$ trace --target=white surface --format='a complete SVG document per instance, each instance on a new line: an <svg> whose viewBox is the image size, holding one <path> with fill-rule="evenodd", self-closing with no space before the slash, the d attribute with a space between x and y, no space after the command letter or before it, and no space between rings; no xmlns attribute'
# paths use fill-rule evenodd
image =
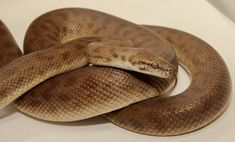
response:
<svg viewBox="0 0 235 142"><path fill-rule="evenodd" d="M229 18L235 23L235 1L233 0L208 0L209 2L217 8L225 15Z"/></svg>
<svg viewBox="0 0 235 142"><path fill-rule="evenodd" d="M179 0L175 1L169 0L117 0L119 1L103 0L96 1L88 0L42 0L38 1L26 0L14 1L16 0L1 0L0 5L0 17L9 28L19 44L22 47L24 35L28 26L32 20L43 13L57 8L66 7L85 7L100 10L129 20L138 23L143 24L162 25L183 30L193 34L203 39L216 48L216 49L223 57L229 68L233 79L235 72L235 51L235 26L229 19L224 17L219 11L206 1L202 0ZM52 141L60 142L65 141L73 142L78 141L109 141L116 142L121 141L150 142L163 141L170 142L211 141L215 142L232 141L235 139L235 129L234 125L235 121L235 103L233 98L227 111L216 121L210 125L202 129L192 133L184 135L171 137L165 137L147 136L131 132L120 128L100 118L81 122L65 124L53 124L39 121L25 116L13 110L5 110L0 112L0 140L4 142L14 142L12 141L25 142ZM184 77L179 83L176 92L183 90L185 82L188 78L183 75L179 75ZM4 117L5 112L11 114Z"/></svg>

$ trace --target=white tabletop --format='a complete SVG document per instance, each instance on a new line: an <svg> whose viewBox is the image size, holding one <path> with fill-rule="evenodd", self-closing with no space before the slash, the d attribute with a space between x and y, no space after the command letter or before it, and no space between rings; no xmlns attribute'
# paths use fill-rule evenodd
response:
<svg viewBox="0 0 235 142"><path fill-rule="evenodd" d="M218 11L215 7L205 0L179 0L175 1L169 0L120 0L116 1L106 0L93 1L77 0L42 0L38 1L26 0L14 1L16 0L1 0L0 5L0 18L8 27L11 31L19 45L22 47L24 35L29 24L37 17L47 11L64 7L84 7L98 10L112 14L129 20L141 24L162 25L186 31L195 35L206 41L210 44L221 54L228 66L233 79L235 75L235 24L228 18ZM209 140L214 142L231 141L235 139L235 102L233 98L230 105L224 114L217 120L208 126L195 132L181 136L167 137L147 136L131 132L118 127L111 123L101 118L97 118L86 121L59 125L36 120L17 112L11 107L0 111L0 140L4 142L14 142L12 141L25 142L54 141L58 142L67 141L71 142L84 141L107 141L118 142L122 141L149 142L163 141L172 142L208 141ZM187 76L181 72L179 83L174 93L180 92L187 87ZM233 90L232 95L235 94Z"/></svg>

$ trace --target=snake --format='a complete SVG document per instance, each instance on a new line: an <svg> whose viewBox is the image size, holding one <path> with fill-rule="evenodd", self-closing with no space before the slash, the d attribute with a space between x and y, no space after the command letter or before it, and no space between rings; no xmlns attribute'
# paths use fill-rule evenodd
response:
<svg viewBox="0 0 235 142"><path fill-rule="evenodd" d="M20 49L10 32L1 20L0 23L0 109L12 103L19 111L31 117L45 121L60 122L68 122L82 120L101 115L120 127L142 134L162 136L183 134L191 132L203 127L215 120L226 110L231 98L231 78L227 67L221 56L208 44L202 40L188 33L174 29L160 26L138 25L118 17L94 10L82 8L64 8L48 12L40 16L33 21L27 30L24 41L24 54ZM185 68L192 81L186 90L174 96L169 95L177 83L177 74L179 65Z"/></svg>

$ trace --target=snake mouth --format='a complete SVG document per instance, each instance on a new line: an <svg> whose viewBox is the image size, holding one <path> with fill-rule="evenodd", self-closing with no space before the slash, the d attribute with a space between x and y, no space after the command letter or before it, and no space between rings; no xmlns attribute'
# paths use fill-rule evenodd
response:
<svg viewBox="0 0 235 142"><path fill-rule="evenodd" d="M157 69L153 72L145 71L140 71L143 73L157 77L162 78L167 78L165 79L173 78L177 75L171 71L175 69L170 69L170 71L168 70Z"/></svg>
<svg viewBox="0 0 235 142"><path fill-rule="evenodd" d="M163 59L161 60L159 61L161 62L156 62L159 64L155 65L156 64L155 62L151 64L152 67L156 66L158 66L154 68L157 68L156 74L158 74L158 77L165 78L175 78L177 75L177 67L172 64L168 62Z"/></svg>
<svg viewBox="0 0 235 142"><path fill-rule="evenodd" d="M177 70L174 66L170 65L170 67L162 69L159 69L162 71L162 75L163 73L165 77L162 78L173 78L177 76Z"/></svg>
<svg viewBox="0 0 235 142"><path fill-rule="evenodd" d="M132 62L131 65L132 65L134 69L131 70L138 72L154 76L161 78L174 78L176 76L177 72L176 68L172 65L165 61L159 60L157 61L150 61L152 62L146 61L142 61Z"/></svg>

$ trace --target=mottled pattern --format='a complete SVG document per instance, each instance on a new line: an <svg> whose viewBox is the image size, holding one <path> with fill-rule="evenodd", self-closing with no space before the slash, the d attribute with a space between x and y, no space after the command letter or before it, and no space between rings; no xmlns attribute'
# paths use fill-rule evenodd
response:
<svg viewBox="0 0 235 142"><path fill-rule="evenodd" d="M123 45L117 44L113 44L120 47L128 45L138 48L151 49L154 54L162 60L166 60L177 68L177 62L176 57L169 43L174 47L179 61L189 72L192 78L190 86L183 92L177 96L169 97L165 96L157 97L152 97L162 94L168 94L175 84L174 78L170 79L163 79L130 71L121 70L114 68L90 66L80 69L64 73L47 80L30 90L27 88L29 91L15 101L14 104L19 110L29 115L40 119L52 121L73 121L83 119L102 114L111 121L119 126L139 133L153 135L177 135L193 131L206 125L211 122L223 112L228 104L230 96L231 84L231 80L226 65L218 54L213 48L203 41L189 34L183 32L168 28L148 26L149 29L156 33L147 32L138 26L108 15L90 10L80 9L64 9L51 12L41 16L31 24L27 32L24 44L24 50L27 55L12 62L11 65L0 69L0 74L3 85L7 81L17 85L22 85L29 74L43 74L44 80L49 76L44 69L52 69L58 66L59 68L56 72L64 72L64 69L69 70L75 66L60 68L60 63L64 63L67 59L71 59L66 65L70 63L76 56L80 56L81 52L76 52L79 48L83 49L94 40L97 48L92 48L94 53L98 53L103 51L97 45L101 41L102 46L106 46L103 40L108 38L125 41ZM4 55L2 66L21 55L14 41L4 25L0 25L0 33L4 38L0 40L0 53ZM117 59L124 62L129 61L133 64L137 64L136 58L130 58L116 53L125 52L110 48L110 52L111 57L104 58L98 54L93 54L94 60L104 59L103 62L110 63ZM17 67L18 62L30 67L24 78L15 78L16 67L21 76L24 72ZM7 104L8 98L6 91L13 90L18 86L7 85L14 88L12 89L1 89L0 100ZM153 68L166 68L164 64L148 64ZM4 49L4 40L10 41L9 51ZM152 55L146 56L136 54L143 59L149 60ZM141 64L139 69L146 70L149 68ZM34 77L30 83L32 87L38 84L38 82L34 84ZM83 38L83 39L67 42L77 38ZM14 57L6 56L12 53ZM42 67L40 62L46 62ZM18 91L19 95L25 93ZM144 99L148 99L143 101L137 102ZM79 65L82 63L74 63ZM171 72L176 72L176 69ZM128 107L121 108L128 105ZM159 33L162 37L158 36Z"/></svg>
<svg viewBox="0 0 235 142"><path fill-rule="evenodd" d="M1 47L0 54L0 67L1 67L5 65L14 60L22 55L21 51L18 47L18 46L10 33L7 28L1 20L0 21L0 49Z"/></svg>
<svg viewBox="0 0 235 142"><path fill-rule="evenodd" d="M192 80L190 86L183 92L175 96L169 97L157 97L134 104L122 109L111 113L105 114L106 117L119 126L140 133L152 135L177 135L193 131L207 125L220 115L225 109L229 103L231 87L231 79L227 68L223 60L217 52L209 45L203 41L187 33L168 28L152 26L147 26L148 28L166 38L173 46L176 51L179 62L188 70Z"/></svg>
<svg viewBox="0 0 235 142"><path fill-rule="evenodd" d="M143 77L141 74L132 72L128 73L124 71L111 68L97 67L86 67L79 70L69 72L59 76L52 78L45 82L34 88L18 99L16 100L15 105L18 109L34 117L45 120L54 121L73 121L87 118L112 111L114 109L118 109L129 104L154 96L158 95L165 90L165 86L167 86L172 82L171 80L167 81L164 79L158 79L151 77Z"/></svg>
<svg viewBox="0 0 235 142"><path fill-rule="evenodd" d="M26 92L47 79L62 73L86 66L90 64L114 67L130 70L142 72L155 75L162 77L167 77L174 76L177 72L177 65L169 63L168 59L164 59L157 55L160 53L167 53L174 54L170 56L175 57L175 54L168 42L164 41L158 36L139 26L116 17L96 11L85 9L61 9L44 14L36 19L30 26L26 34L24 45L25 56L18 58L0 69L0 99L0 108L4 107ZM132 67L131 63L123 63L120 57L123 55L130 59L133 53L142 56L142 54L146 57L147 61L154 61L165 66L159 66L159 69L153 69L156 71L140 71L138 66ZM130 32L125 38L122 32L114 34L113 31L121 25L124 26L120 31L124 31L128 30ZM126 101L126 103L122 103L119 108L111 108L108 110L115 110L135 102L134 99L132 102ZM116 59L109 62L107 62L107 56L110 59ZM95 22L96 24L88 28L87 25L90 25ZM100 52L96 52L95 48L99 48ZM83 117L79 118L73 118L77 120L83 119ZM27 53L32 51L36 51L28 55ZM141 34L145 38L140 38ZM142 53L138 50L146 51ZM138 60L143 60L137 56ZM162 93L152 95L152 97L157 95ZM120 44L122 40L125 41L121 44ZM94 16L98 18L96 21ZM133 44L133 48L129 46ZM96 29L103 29L97 31ZM115 47L117 50L114 52Z"/></svg>

